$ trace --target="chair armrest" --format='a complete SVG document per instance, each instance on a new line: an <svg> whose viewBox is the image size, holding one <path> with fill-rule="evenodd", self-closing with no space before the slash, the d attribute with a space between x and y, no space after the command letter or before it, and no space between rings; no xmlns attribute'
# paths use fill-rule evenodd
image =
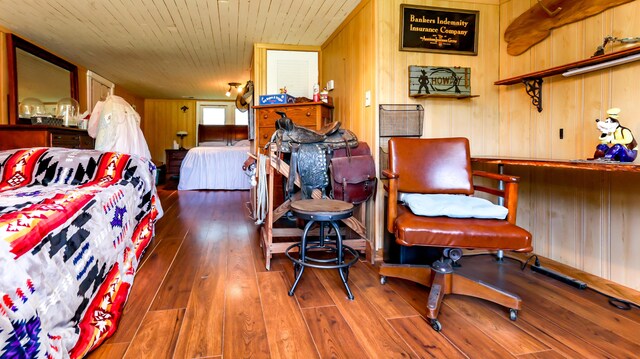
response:
<svg viewBox="0 0 640 359"><path fill-rule="evenodd" d="M504 186L504 190L482 186L473 185L475 190L504 198L504 205L508 210L507 221L513 224L516 222L518 193L518 187L519 177L510 175L500 174L481 171L473 171L472 174L476 176L501 181L503 181Z"/></svg>
<svg viewBox="0 0 640 359"><path fill-rule="evenodd" d="M510 175L501 174L482 171L479 171L475 170L477 171L472 171L473 176L477 176L507 182L519 182L519 177Z"/></svg>
<svg viewBox="0 0 640 359"><path fill-rule="evenodd" d="M388 194L387 203L387 229L390 233L394 233L394 226L395 220L397 216L398 206L398 193L397 189L398 181L398 174L393 173L387 170L383 170L383 175L389 178L388 183L384 187Z"/></svg>
<svg viewBox="0 0 640 359"><path fill-rule="evenodd" d="M398 174L396 173L394 173L387 169L388 170L383 170L382 173L384 176L390 179L398 178Z"/></svg>

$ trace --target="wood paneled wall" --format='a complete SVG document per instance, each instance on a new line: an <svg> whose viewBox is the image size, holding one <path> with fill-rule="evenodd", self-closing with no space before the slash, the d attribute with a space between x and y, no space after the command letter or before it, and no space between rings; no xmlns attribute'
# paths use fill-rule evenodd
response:
<svg viewBox="0 0 640 359"><path fill-rule="evenodd" d="M635 19L640 11L640 2L626 4L585 20L552 31L552 35L522 55L515 57L508 55L501 36L510 22L537 2L515 0L466 2L462 1L406 1L414 5L480 10L479 56L462 56L399 51L400 0L369 0L362 3L322 47L322 82L333 79L337 85L333 93L337 117L375 148L379 146L376 136L378 132L378 104L419 103L425 107L424 137L464 136L470 138L473 155L495 155L566 159L591 157L599 135L594 120L601 117L609 107L622 107L621 123L640 135L640 107L633 106L640 82L640 62L572 78L554 77L545 79L543 86L543 113L537 113L522 85L497 87L493 81L590 57L606 35L629 37L639 32L640 24ZM633 188L640 174L565 170L532 169L520 167L507 167L505 171L522 177L518 223L533 233L535 252L561 262L636 289L640 289L640 236L632 222L640 214L634 203L640 203L640 193ZM408 94L408 65L466 66L471 68L473 93L480 97L466 100L440 99L411 99ZM382 206L377 198L372 226L379 246L382 238ZM372 108L364 108L364 93L371 86ZM564 132L564 139L558 138L561 127Z"/></svg>
<svg viewBox="0 0 640 359"><path fill-rule="evenodd" d="M423 136L428 137L463 136L470 138L473 154L498 154L499 112L499 89L492 83L498 79L499 47L499 10L498 1L478 1L473 3L463 1L371 0L362 2L322 47L323 83L333 78L336 88L331 94L334 99L336 118L341 120L362 139L369 143L377 158L381 144L378 139L378 105L383 104L421 104L425 110ZM399 39L400 23L400 6L404 3L423 6L479 10L480 28L478 39L478 56L470 56L400 51ZM408 96L408 69L409 65L434 66L463 66L471 68L471 92L479 97L465 100L447 99L415 99ZM376 240L377 247L382 248L383 228L382 188L375 203L371 204L373 217L369 219L367 228ZM371 91L371 107L364 107L365 93Z"/></svg>
<svg viewBox="0 0 640 359"><path fill-rule="evenodd" d="M153 160L159 162L166 162L165 153L165 149L171 149L174 140L180 142L175 132L183 130L189 133L184 139L184 147L189 148L194 147L196 142L196 100L175 100L153 99L146 99L144 102L144 112L145 116L141 126L149 147ZM180 110L184 106L189 108L185 111Z"/></svg>
<svg viewBox="0 0 640 359"><path fill-rule="evenodd" d="M373 145L376 139L376 99L375 72L377 59L375 49L376 40L374 23L375 19L375 6L374 1L363 1L349 16L336 32L328 39L322 47L323 60L321 65L322 71L321 88L330 80L334 81L335 89L329 93L334 102L334 119L341 121L342 125L355 133L359 139ZM371 91L371 106L365 107L365 91Z"/></svg>
<svg viewBox="0 0 640 359"><path fill-rule="evenodd" d="M639 174L565 170L539 170L509 167L505 171L523 176L518 222L533 233L535 252L572 266L636 289L640 289L640 235L636 222L639 217L640 194L633 185L640 180ZM544 109L540 114L533 107L522 85L500 86L500 121L499 154L507 156L566 159L584 159L592 156L600 134L595 127L595 118L604 118L607 108L621 107L620 122L640 137L640 108L637 104L637 95L640 90L640 61L608 69L568 78L557 76L544 79L542 103ZM500 78L506 78L591 57L606 36L635 37L640 31L640 24L637 20L640 9L640 2L636 1L607 10L598 15L553 30L550 36L518 57L506 54L506 42L500 41ZM536 1L508 0L500 5L500 35L513 20L531 7L536 5ZM564 129L564 140L559 137L559 130Z"/></svg>
<svg viewBox="0 0 640 359"><path fill-rule="evenodd" d="M496 154L498 150L497 134L499 127L499 89L492 83L498 79L499 47L499 9L497 1L442 1L420 0L405 1L401 0L378 1L378 44L377 48L378 68L378 85L377 100L379 104L421 104L425 109L423 137L465 136L470 139L472 154ZM405 51L399 51L400 23L400 7L403 3L415 5L474 10L479 12L478 56L471 56ZM480 97L460 100L455 99L429 98L416 99L408 97L408 69L409 65L430 66L454 66L471 67L471 93Z"/></svg>

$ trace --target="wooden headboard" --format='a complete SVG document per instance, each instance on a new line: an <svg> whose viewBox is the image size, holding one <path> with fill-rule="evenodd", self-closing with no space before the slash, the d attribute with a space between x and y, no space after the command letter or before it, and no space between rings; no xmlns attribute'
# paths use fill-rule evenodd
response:
<svg viewBox="0 0 640 359"><path fill-rule="evenodd" d="M244 139L248 139L248 125L204 125L200 124L198 127L198 143L207 142L223 142L228 145L232 145L236 142Z"/></svg>

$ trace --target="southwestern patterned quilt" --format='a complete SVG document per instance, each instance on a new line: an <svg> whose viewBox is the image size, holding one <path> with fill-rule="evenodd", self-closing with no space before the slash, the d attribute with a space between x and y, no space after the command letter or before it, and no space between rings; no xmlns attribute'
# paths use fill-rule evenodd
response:
<svg viewBox="0 0 640 359"><path fill-rule="evenodd" d="M153 236L154 224L162 213L155 186L155 166L149 161L125 154L87 150L75 150L56 148L33 148L0 152L0 358L81 358L113 333L129 293L141 255Z"/></svg>

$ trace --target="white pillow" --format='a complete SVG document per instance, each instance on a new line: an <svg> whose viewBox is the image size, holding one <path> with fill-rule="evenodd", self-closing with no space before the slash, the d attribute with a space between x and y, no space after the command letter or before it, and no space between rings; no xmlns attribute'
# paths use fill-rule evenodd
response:
<svg viewBox="0 0 640 359"><path fill-rule="evenodd" d="M424 216L444 216L458 218L505 219L508 213L508 209L504 206L496 205L485 199L463 195L441 194L405 194L402 199L414 214Z"/></svg>
<svg viewBox="0 0 640 359"><path fill-rule="evenodd" d="M224 141L209 141L205 142L201 142L197 145L200 147L220 147L227 146L227 143Z"/></svg>
<svg viewBox="0 0 640 359"><path fill-rule="evenodd" d="M237 147L244 146L248 146L250 145L250 141L247 139L243 139L245 140L240 140L236 142L233 146L239 146Z"/></svg>

